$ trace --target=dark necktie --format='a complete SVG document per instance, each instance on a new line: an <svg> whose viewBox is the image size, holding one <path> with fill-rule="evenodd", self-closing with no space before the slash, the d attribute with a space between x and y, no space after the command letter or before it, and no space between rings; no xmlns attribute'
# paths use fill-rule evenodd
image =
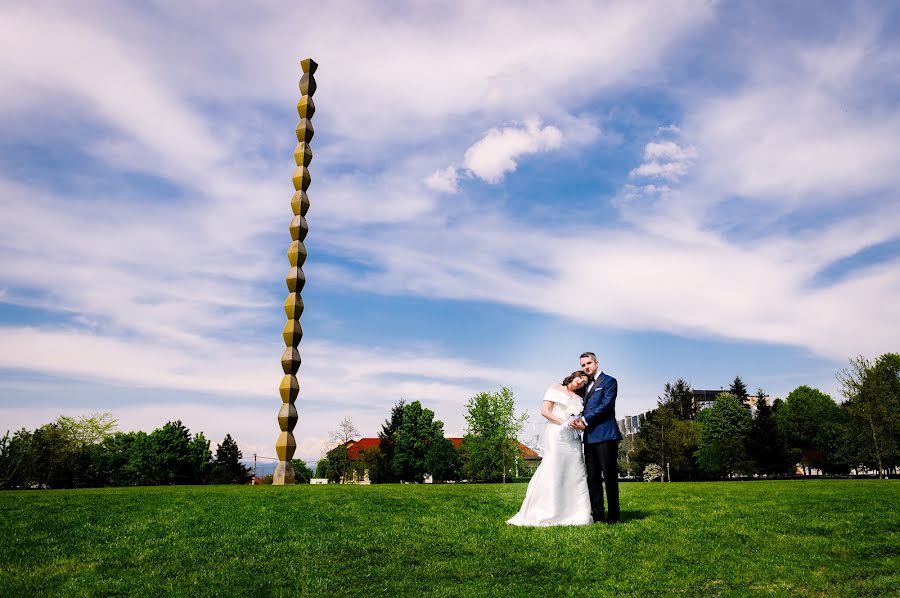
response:
<svg viewBox="0 0 900 598"><path fill-rule="evenodd" d="M595 386L596 386L597 378L593 378L591 382L588 387L588 389L585 395L586 398L590 396L593 391Z"/></svg>

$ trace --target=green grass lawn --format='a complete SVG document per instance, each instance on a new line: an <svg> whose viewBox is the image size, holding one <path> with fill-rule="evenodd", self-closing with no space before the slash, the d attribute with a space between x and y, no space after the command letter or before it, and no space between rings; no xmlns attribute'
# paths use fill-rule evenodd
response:
<svg viewBox="0 0 900 598"><path fill-rule="evenodd" d="M448 596L755 595L812 596L900 595L900 481L818 480L720 483L622 484L623 523L617 526L518 528L503 523L518 509L526 485L245 486L165 487L84 490L0 492L0 595L143 595L444 595Z"/></svg>

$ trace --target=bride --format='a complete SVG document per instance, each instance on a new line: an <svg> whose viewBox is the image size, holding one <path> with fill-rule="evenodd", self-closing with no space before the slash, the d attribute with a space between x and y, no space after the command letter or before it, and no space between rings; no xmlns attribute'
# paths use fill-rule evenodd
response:
<svg viewBox="0 0 900 598"><path fill-rule="evenodd" d="M525 498L518 513L506 523L519 526L585 525L592 523L592 516L580 437L576 431L568 426L570 418L580 415L583 409L582 400L574 391L583 387L589 380L587 374L579 370L566 377L561 384L552 384L546 392L542 404L541 415L549 421L542 437L542 461L528 485Z"/></svg>

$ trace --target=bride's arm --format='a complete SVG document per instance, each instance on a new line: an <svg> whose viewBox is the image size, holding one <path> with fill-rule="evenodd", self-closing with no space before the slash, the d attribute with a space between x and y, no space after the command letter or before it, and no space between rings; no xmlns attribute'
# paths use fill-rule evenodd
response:
<svg viewBox="0 0 900 598"><path fill-rule="evenodd" d="M552 423L559 425L562 423L562 420L552 415L552 410L554 403L553 401L545 400L542 404L541 415L545 418Z"/></svg>

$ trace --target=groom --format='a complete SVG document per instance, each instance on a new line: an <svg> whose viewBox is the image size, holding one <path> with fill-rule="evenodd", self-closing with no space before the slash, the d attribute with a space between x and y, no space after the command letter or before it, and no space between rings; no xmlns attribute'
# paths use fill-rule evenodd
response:
<svg viewBox="0 0 900 598"><path fill-rule="evenodd" d="M617 465L618 445L622 438L615 419L615 402L617 394L617 383L616 379L598 370L597 356L591 352L585 352L580 357L581 368L591 379L586 388L584 398L584 407L581 419L574 422L572 427L583 431L584 457L593 519L595 523L604 522L611 524L618 523L620 514ZM608 504L608 515L604 515L603 486L605 482Z"/></svg>

